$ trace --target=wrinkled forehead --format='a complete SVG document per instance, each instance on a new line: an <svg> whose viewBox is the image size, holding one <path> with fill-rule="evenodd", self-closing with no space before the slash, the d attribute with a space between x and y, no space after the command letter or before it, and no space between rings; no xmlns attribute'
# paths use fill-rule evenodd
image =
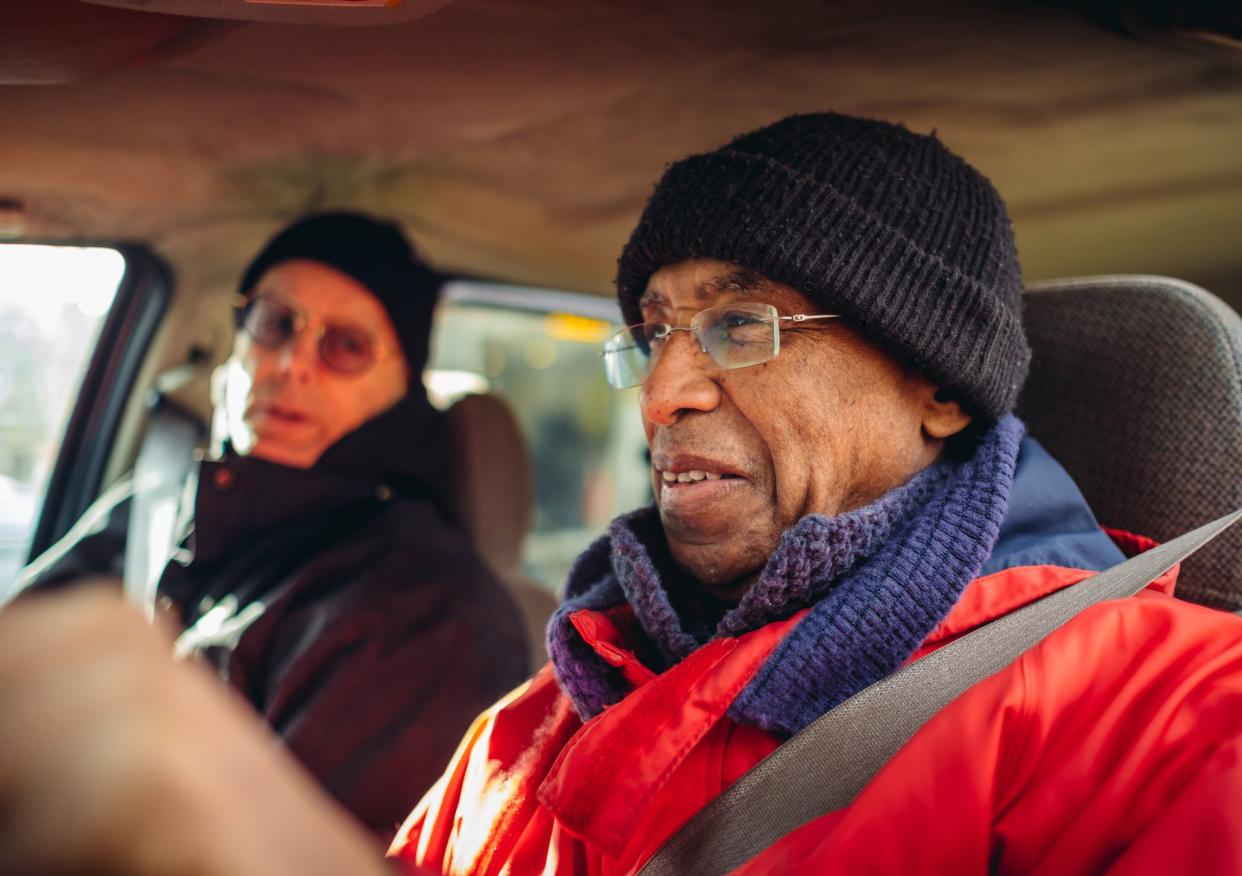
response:
<svg viewBox="0 0 1242 876"><path fill-rule="evenodd" d="M737 299L755 300L775 305L780 309L791 309L801 312L813 312L815 305L809 298L792 287L775 281L752 269L738 264L709 259L694 259L680 262L661 268L650 277L638 304L643 311L702 309Z"/></svg>

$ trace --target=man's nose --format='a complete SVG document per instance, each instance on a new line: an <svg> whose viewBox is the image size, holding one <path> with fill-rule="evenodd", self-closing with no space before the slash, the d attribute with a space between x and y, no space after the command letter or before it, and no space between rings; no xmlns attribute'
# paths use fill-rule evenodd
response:
<svg viewBox="0 0 1242 876"><path fill-rule="evenodd" d="M303 330L294 334L280 349L278 363L280 372L295 383L307 383L311 380L315 370L318 366L318 340L314 332Z"/></svg>
<svg viewBox="0 0 1242 876"><path fill-rule="evenodd" d="M692 332L675 332L668 338L661 353L654 361L640 392L640 402L644 418L651 423L662 426L672 425L684 412L713 410L720 402L720 387L711 376L713 364Z"/></svg>

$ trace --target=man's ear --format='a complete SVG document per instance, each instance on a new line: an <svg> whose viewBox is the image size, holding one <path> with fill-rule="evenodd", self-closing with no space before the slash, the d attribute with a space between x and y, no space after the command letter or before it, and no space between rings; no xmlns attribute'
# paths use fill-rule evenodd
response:
<svg viewBox="0 0 1242 876"><path fill-rule="evenodd" d="M930 437L942 440L947 439L961 432L972 422L972 416L964 411L961 405L948 390L938 388L929 397L924 406L922 418L922 427Z"/></svg>

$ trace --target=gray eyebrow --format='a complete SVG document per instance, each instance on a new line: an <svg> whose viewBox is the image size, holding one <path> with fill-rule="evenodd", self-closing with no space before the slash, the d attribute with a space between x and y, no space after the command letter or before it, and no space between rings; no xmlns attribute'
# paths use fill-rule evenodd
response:
<svg viewBox="0 0 1242 876"><path fill-rule="evenodd" d="M725 292L748 294L766 290L771 287L771 282L765 277L756 271L745 268L737 268L701 284L697 291L699 297L707 297Z"/></svg>
<svg viewBox="0 0 1242 876"><path fill-rule="evenodd" d="M648 288L640 297L638 301L638 305L640 309L645 308L651 305L665 302L664 296L656 289L652 289Z"/></svg>

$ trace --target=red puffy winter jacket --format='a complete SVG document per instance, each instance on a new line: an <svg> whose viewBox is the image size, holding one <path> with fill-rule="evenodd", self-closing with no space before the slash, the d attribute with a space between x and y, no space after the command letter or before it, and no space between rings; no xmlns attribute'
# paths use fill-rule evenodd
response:
<svg viewBox="0 0 1242 876"><path fill-rule="evenodd" d="M844 873L1242 873L1242 618L1170 599L1176 569L1136 598L1101 604L1081 614L1001 672L970 689L919 731L848 807L825 815L789 835L741 868L737 874ZM802 614L733 639L716 639L662 675L647 670L627 644L635 624L627 606L605 612L579 611L572 619L584 639L634 685L628 697L583 725L547 668L477 719L446 773L415 809L392 845L391 856L434 872L458 874L623 874L635 872L685 821L779 744L777 737L727 718L727 707ZM1058 566L1027 566L979 577L912 660L968 631L1092 573ZM1118 536L1122 548L1139 549L1142 540Z"/></svg>

